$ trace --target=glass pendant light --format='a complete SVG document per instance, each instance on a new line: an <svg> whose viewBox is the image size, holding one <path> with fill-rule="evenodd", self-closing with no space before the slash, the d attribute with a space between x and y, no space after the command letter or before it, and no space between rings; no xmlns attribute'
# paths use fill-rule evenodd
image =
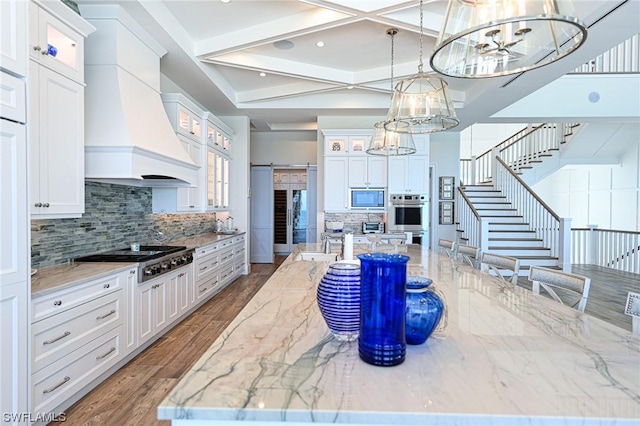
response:
<svg viewBox="0 0 640 426"><path fill-rule="evenodd" d="M384 124L385 129L392 132L416 134L421 133L427 133L443 131L454 127L460 124L448 92L448 85L443 79L425 74L423 68L423 1L420 0L420 45L418 74L403 80L398 83L393 94L391 106Z"/></svg>
<svg viewBox="0 0 640 426"><path fill-rule="evenodd" d="M392 132L385 129L385 121L380 121L375 124L368 149L366 150L367 154L376 155L395 156L412 154L416 152L416 148L411 134ZM393 85L394 37L398 32L397 28L389 28L386 33L391 37L391 88L393 91Z"/></svg>
<svg viewBox="0 0 640 426"><path fill-rule="evenodd" d="M562 58L573 52L583 44L587 36L587 29L582 21L570 16L574 10L572 0L450 0L442 29L437 40L436 47L430 59L431 67L439 73L453 77L478 78L500 76L519 73L543 66Z"/></svg>

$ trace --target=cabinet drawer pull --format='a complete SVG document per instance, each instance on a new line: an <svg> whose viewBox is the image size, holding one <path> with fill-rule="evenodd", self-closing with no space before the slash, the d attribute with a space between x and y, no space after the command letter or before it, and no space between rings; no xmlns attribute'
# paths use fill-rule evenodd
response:
<svg viewBox="0 0 640 426"><path fill-rule="evenodd" d="M71 380L69 376L65 376L63 380L52 388L43 390L43 394L45 394L50 393L54 391L58 388L63 385L67 382Z"/></svg>
<svg viewBox="0 0 640 426"><path fill-rule="evenodd" d="M200 293L202 293L208 290L208 289L209 288L205 287L200 289Z"/></svg>
<svg viewBox="0 0 640 426"><path fill-rule="evenodd" d="M181 273L177 276L180 277L186 276L185 275L185 273Z"/></svg>
<svg viewBox="0 0 640 426"><path fill-rule="evenodd" d="M44 341L42 345L46 345L54 343L70 335L71 333L67 331L63 333L65 334L58 337L48 341Z"/></svg>
<svg viewBox="0 0 640 426"><path fill-rule="evenodd" d="M207 269L208 267L209 266L204 266L200 268L200 271L203 271Z"/></svg>
<svg viewBox="0 0 640 426"><path fill-rule="evenodd" d="M103 288L106 289L110 288L110 284L108 283L106 284L104 284Z"/></svg>
<svg viewBox="0 0 640 426"><path fill-rule="evenodd" d="M105 358L110 354L116 350L116 348L115 347L111 347L109 351L102 355L100 355L96 356L96 360L100 360Z"/></svg>
<svg viewBox="0 0 640 426"><path fill-rule="evenodd" d="M133 275L137 272L135 270L130 270L130 275Z"/></svg>
<svg viewBox="0 0 640 426"><path fill-rule="evenodd" d="M96 317L96 320L100 320L106 318L111 315L117 312L115 311L117 310L111 310L110 312L104 315L100 315Z"/></svg>
<svg viewBox="0 0 640 426"><path fill-rule="evenodd" d="M62 301L60 300L54 301L54 306L60 306L62 305Z"/></svg>

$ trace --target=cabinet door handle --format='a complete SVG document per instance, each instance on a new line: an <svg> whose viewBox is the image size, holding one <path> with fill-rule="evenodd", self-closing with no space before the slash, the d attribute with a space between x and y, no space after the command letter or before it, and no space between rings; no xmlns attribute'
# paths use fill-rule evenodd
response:
<svg viewBox="0 0 640 426"><path fill-rule="evenodd" d="M44 207L48 208L49 206L50 208L50 204L48 203L44 203L43 206Z"/></svg>
<svg viewBox="0 0 640 426"><path fill-rule="evenodd" d="M37 45L35 46L33 46L33 50L36 51L41 51L41 46Z"/></svg>
<svg viewBox="0 0 640 426"><path fill-rule="evenodd" d="M106 289L110 288L110 284L108 283L106 284L105 285L104 283L103 288Z"/></svg>
<svg viewBox="0 0 640 426"><path fill-rule="evenodd" d="M60 306L62 305L62 301L60 300L54 301L54 306Z"/></svg>
<svg viewBox="0 0 640 426"><path fill-rule="evenodd" d="M65 331L64 334L51 340L45 341L44 340L43 345L46 345L54 343L70 335L71 334L69 331Z"/></svg>
<svg viewBox="0 0 640 426"><path fill-rule="evenodd" d="M71 380L69 376L65 376L63 380L59 383L53 386L52 388L43 390L43 394L45 394L50 393L54 391L58 388L66 383Z"/></svg>
<svg viewBox="0 0 640 426"><path fill-rule="evenodd" d="M137 272L135 270L130 270L130 275L133 275Z"/></svg>
<svg viewBox="0 0 640 426"><path fill-rule="evenodd" d="M38 203L40 202L36 203L33 205L36 207L42 207L42 203Z"/></svg>
<svg viewBox="0 0 640 426"><path fill-rule="evenodd" d="M185 273L181 273L177 276L180 277L186 276L185 275Z"/></svg>
<svg viewBox="0 0 640 426"><path fill-rule="evenodd" d="M100 360L103 359L116 350L116 348L115 347L111 347L109 351L102 355L100 355L96 356L96 360Z"/></svg>
<svg viewBox="0 0 640 426"><path fill-rule="evenodd" d="M100 320L108 317L109 316L114 314L115 312L116 314L116 310L111 310L110 312L104 315L100 315L96 317L96 320Z"/></svg>
<svg viewBox="0 0 640 426"><path fill-rule="evenodd" d="M48 55L48 51L46 50L41 50L41 54L46 56Z"/></svg>

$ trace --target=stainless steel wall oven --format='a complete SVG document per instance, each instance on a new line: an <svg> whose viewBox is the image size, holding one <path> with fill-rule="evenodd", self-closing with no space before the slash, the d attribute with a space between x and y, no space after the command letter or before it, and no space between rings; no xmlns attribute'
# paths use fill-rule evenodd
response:
<svg viewBox="0 0 640 426"><path fill-rule="evenodd" d="M390 197L390 203L388 211L388 223L389 231L411 231L415 233L423 233L428 231L429 209L428 196L421 194L392 194Z"/></svg>

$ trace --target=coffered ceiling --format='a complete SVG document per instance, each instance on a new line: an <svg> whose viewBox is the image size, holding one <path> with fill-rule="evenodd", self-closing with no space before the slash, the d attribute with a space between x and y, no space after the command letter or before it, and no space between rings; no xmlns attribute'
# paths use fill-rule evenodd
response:
<svg viewBox="0 0 640 426"><path fill-rule="evenodd" d="M225 3L218 0L81 0L77 3L120 3L153 36L168 50L160 65L163 73L216 115L248 115L255 130L288 130L315 129L316 117L320 115L359 115L384 117L389 106L391 83L391 37L385 32L392 27L400 29L394 40L394 81L417 72L420 48L419 1L385 0L233 0ZM461 123L457 131L475 122L491 121L491 115L640 31L640 0L617 1L605 0L575 0L575 14L589 26L587 41L578 51L557 63L516 76L471 80L446 77ZM425 71L429 71L429 59L442 23L448 1L426 0L424 6L422 48Z"/></svg>

